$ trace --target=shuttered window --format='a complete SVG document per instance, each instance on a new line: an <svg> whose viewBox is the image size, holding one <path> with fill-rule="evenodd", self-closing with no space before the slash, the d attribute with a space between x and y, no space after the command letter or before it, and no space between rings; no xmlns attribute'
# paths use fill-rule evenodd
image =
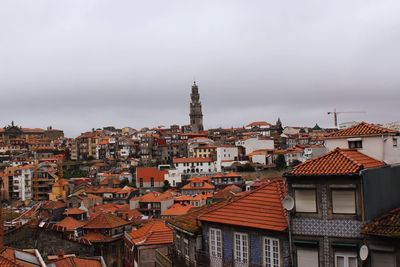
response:
<svg viewBox="0 0 400 267"><path fill-rule="evenodd" d="M395 256L393 253L387 252L372 252L371 255L371 259L372 267L395 267Z"/></svg>
<svg viewBox="0 0 400 267"><path fill-rule="evenodd" d="M247 234L241 233L235 233L234 236L234 241L235 265L243 266L247 266L248 262L248 238ZM246 265L241 265L244 264Z"/></svg>
<svg viewBox="0 0 400 267"><path fill-rule="evenodd" d="M332 209L333 213L344 214L355 214L356 212L356 203L355 192L354 188L349 190L332 190Z"/></svg>
<svg viewBox="0 0 400 267"><path fill-rule="evenodd" d="M306 212L315 213L317 212L316 201L316 190L314 189L295 189L295 204L296 212Z"/></svg>
<svg viewBox="0 0 400 267"><path fill-rule="evenodd" d="M317 248L303 248L299 247L298 249L297 247L297 266L300 267L319 267L318 250Z"/></svg>
<svg viewBox="0 0 400 267"><path fill-rule="evenodd" d="M210 228L210 255L213 257L218 258L222 258L222 237L221 230L213 228Z"/></svg>
<svg viewBox="0 0 400 267"><path fill-rule="evenodd" d="M279 240L277 239L264 237L264 266L269 267L279 267L280 265L280 257L279 244Z"/></svg>

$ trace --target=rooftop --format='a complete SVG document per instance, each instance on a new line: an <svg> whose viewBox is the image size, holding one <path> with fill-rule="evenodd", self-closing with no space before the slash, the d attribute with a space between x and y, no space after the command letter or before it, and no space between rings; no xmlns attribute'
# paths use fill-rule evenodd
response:
<svg viewBox="0 0 400 267"><path fill-rule="evenodd" d="M296 175L341 175L358 174L363 169L379 167L385 165L385 163L374 159L366 155L359 152L355 149L344 149L336 148L336 149L327 154L317 158L309 160L301 164L296 166L289 174Z"/></svg>
<svg viewBox="0 0 400 267"><path fill-rule="evenodd" d="M365 225L362 230L362 233L368 235L372 235L376 236L387 237L400 238L400 208L396 208L376 219Z"/></svg>
<svg viewBox="0 0 400 267"><path fill-rule="evenodd" d="M121 227L129 224L129 222L117 216L110 213L100 213L100 214L93 218L89 220L87 224L82 228L86 229L107 229Z"/></svg>
<svg viewBox="0 0 400 267"><path fill-rule="evenodd" d="M136 230L132 230L129 234L132 240L135 245L151 245L172 244L173 242L173 233L171 229L166 225L164 221L160 220L152 220L140 228Z"/></svg>
<svg viewBox="0 0 400 267"><path fill-rule="evenodd" d="M283 199L286 192L286 186L283 180L274 180L259 188L218 208L199 216L199 220L202 221L254 228L266 230L281 231L285 231L288 225L286 212L282 206L281 202Z"/></svg>
<svg viewBox="0 0 400 267"><path fill-rule="evenodd" d="M349 137L370 136L374 136L386 134L398 134L399 132L395 130L390 129L381 127L376 125L367 123L366 122L362 122L354 126L332 133L325 137L328 139L332 139Z"/></svg>

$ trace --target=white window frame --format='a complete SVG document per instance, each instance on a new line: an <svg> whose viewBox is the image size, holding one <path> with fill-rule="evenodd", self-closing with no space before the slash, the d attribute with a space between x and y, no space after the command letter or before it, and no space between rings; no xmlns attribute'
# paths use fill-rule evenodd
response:
<svg viewBox="0 0 400 267"><path fill-rule="evenodd" d="M238 264L238 266L247 266L249 263L249 241L248 234L239 232L234 232L234 245L233 243L234 249L234 257L235 265Z"/></svg>
<svg viewBox="0 0 400 267"><path fill-rule="evenodd" d="M176 235L177 250L178 254L181 252L181 239L180 235Z"/></svg>
<svg viewBox="0 0 400 267"><path fill-rule="evenodd" d="M222 259L222 233L220 229L212 228L210 228L209 231L209 242L210 256L215 258L219 258Z"/></svg>
<svg viewBox="0 0 400 267"><path fill-rule="evenodd" d="M279 267L280 265L280 244L279 239L267 237L263 237L263 266L268 267ZM274 247L277 247L277 255L274 255ZM277 263L273 262L277 259ZM278 243L275 246L274 242ZM268 247L269 245L269 251L267 251ZM270 261L268 263L268 259L269 257Z"/></svg>
<svg viewBox="0 0 400 267"><path fill-rule="evenodd" d="M344 259L344 267L349 267L349 260L350 258L354 258L356 262L356 266L358 266L358 257L356 252L350 252L340 251L336 251L334 254L334 266L337 267L337 258L339 257L343 257Z"/></svg>
<svg viewBox="0 0 400 267"><path fill-rule="evenodd" d="M188 260L189 258L189 243L188 239L184 238L183 241L184 241L183 243L184 245L183 250L183 254Z"/></svg>

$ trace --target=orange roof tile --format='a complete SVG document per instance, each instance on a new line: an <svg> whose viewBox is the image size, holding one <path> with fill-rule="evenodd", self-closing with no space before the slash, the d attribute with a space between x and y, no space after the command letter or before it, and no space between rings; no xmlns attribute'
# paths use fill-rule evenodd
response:
<svg viewBox="0 0 400 267"><path fill-rule="evenodd" d="M129 224L129 222L117 216L110 213L100 213L95 217L90 219L87 224L82 228L87 229L106 229L115 228L127 225Z"/></svg>
<svg viewBox="0 0 400 267"><path fill-rule="evenodd" d="M136 178L138 181L141 177L143 180L143 182L150 182L152 177L154 180L156 182L163 182L164 180L164 176L169 172L164 170L159 170L158 168L152 167L138 167L136 170Z"/></svg>
<svg viewBox="0 0 400 267"><path fill-rule="evenodd" d="M340 149L338 148L333 151L329 153L318 158L312 159L305 162L301 164L296 166L290 173L292 175L334 175L357 174L363 169L379 167L385 165L383 162L374 159L366 155L359 152L355 149Z"/></svg>
<svg viewBox="0 0 400 267"><path fill-rule="evenodd" d="M162 193L156 192L150 192L140 197L135 197L131 199L134 200L138 200L141 202L158 202L174 198L171 192L166 192Z"/></svg>
<svg viewBox="0 0 400 267"><path fill-rule="evenodd" d="M57 201L47 201L43 206L44 209L57 209L66 208L67 206L67 204L63 201L59 200Z"/></svg>
<svg viewBox="0 0 400 267"><path fill-rule="evenodd" d="M284 182L281 180L275 180L259 188L216 209L204 214L199 217L199 221L204 221L232 225L256 228L260 229L278 231L285 231L288 225L286 212L282 206L281 201L283 200L286 189Z"/></svg>
<svg viewBox="0 0 400 267"><path fill-rule="evenodd" d="M399 132L395 130L390 129L381 127L376 125L367 123L366 122L362 122L356 125L330 134L325 137L328 139L343 138L348 137L369 136L373 136L387 134L398 134Z"/></svg>
<svg viewBox="0 0 400 267"><path fill-rule="evenodd" d="M23 265L19 265L19 264L8 259L2 256L0 256L0 266L5 267L20 267Z"/></svg>
<svg viewBox="0 0 400 267"><path fill-rule="evenodd" d="M102 267L102 264L100 259L87 259L74 256L72 257L66 257L52 261L49 265L49 266L62 267L74 267L78 266L93 267Z"/></svg>
<svg viewBox="0 0 400 267"><path fill-rule="evenodd" d="M216 187L215 186L209 183L205 182L200 182L203 184L200 186L195 186L195 183L199 183L197 182L190 182L181 188L181 190L212 190Z"/></svg>
<svg viewBox="0 0 400 267"><path fill-rule="evenodd" d="M132 230L130 234L132 240L135 245L151 245L172 244L173 242L173 233L171 229L166 225L164 221L160 220L152 220L140 228L136 230Z"/></svg>
<svg viewBox="0 0 400 267"><path fill-rule="evenodd" d="M56 223L56 227L57 226L64 228L65 228L65 231L72 231L83 226L87 222L81 221L79 221L71 217L67 217L60 221L61 222Z"/></svg>
<svg viewBox="0 0 400 267"><path fill-rule="evenodd" d="M184 205L177 203L173 205L168 209L162 212L161 216L174 216L183 215L187 213L193 206L189 205Z"/></svg>
<svg viewBox="0 0 400 267"><path fill-rule="evenodd" d="M79 208L71 208L67 209L64 213L64 215L79 215L85 213L85 211Z"/></svg>

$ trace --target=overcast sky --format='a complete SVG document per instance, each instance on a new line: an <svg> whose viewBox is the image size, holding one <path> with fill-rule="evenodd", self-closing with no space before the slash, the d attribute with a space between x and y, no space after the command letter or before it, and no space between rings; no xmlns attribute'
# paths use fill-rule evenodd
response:
<svg viewBox="0 0 400 267"><path fill-rule="evenodd" d="M215 0L179 1L87 0L43 1L2 0L0 6L0 123L2 127L14 120L16 124L26 127L45 127L50 125L64 130L67 136L74 137L84 130L111 125L118 127L129 126L136 128L189 123L189 105L191 85L194 77L199 85L206 128L240 126L256 120L275 122L279 115L284 125L299 125L312 126L316 123L326 127L333 127L333 119L325 113L334 108L343 111L363 110L366 114L341 114L338 122L353 121L387 122L399 120L400 101L400 0L289 1L223 1Z"/></svg>

